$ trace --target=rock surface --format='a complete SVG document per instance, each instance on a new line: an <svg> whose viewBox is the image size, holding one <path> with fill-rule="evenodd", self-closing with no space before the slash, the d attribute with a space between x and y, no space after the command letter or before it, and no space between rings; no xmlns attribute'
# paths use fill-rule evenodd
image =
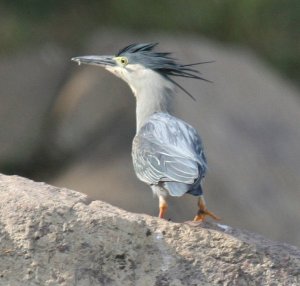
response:
<svg viewBox="0 0 300 286"><path fill-rule="evenodd" d="M164 285L300 285L300 250L290 245L275 243L255 234L222 225L209 223L201 224L168 222L146 215L129 213L100 201L91 201L83 194L66 189L62 189L41 183L37 183L20 177L0 175L0 285Z"/></svg>

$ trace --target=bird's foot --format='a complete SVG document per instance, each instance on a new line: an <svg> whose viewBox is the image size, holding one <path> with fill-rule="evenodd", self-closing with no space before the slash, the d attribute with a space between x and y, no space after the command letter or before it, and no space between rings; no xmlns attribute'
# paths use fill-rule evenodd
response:
<svg viewBox="0 0 300 286"><path fill-rule="evenodd" d="M196 221L201 222L205 220L206 216L210 216L211 217L215 220L220 220L221 218L217 216L213 213L210 211L206 209L204 210L199 210L197 214L194 219L194 221Z"/></svg>
<svg viewBox="0 0 300 286"><path fill-rule="evenodd" d="M197 214L194 219L194 221L196 221L201 222L205 220L206 216L210 216L211 217L215 220L220 220L220 217L217 216L212 212L207 209L205 201L203 195L200 195L198 199L198 210Z"/></svg>
<svg viewBox="0 0 300 286"><path fill-rule="evenodd" d="M164 216L168 208L168 205L166 201L166 198L162 196L159 196L159 218L164 218Z"/></svg>
<svg viewBox="0 0 300 286"><path fill-rule="evenodd" d="M165 205L161 206L160 207L159 216L157 217L161 218L164 218L164 216L167 210L167 206Z"/></svg>

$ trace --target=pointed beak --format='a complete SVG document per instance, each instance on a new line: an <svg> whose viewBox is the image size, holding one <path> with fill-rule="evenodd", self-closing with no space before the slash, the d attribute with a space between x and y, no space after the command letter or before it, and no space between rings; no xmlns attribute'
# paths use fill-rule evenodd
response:
<svg viewBox="0 0 300 286"><path fill-rule="evenodd" d="M99 66L103 67L112 66L116 66L116 63L114 59L114 56L106 56L108 55L100 56L93 55L89 56L85 56L75 57L70 60L77 62L79 66L81 64L86 64Z"/></svg>

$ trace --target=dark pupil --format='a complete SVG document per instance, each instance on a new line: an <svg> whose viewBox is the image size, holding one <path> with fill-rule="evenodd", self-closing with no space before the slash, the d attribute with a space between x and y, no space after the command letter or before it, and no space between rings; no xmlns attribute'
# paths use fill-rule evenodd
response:
<svg viewBox="0 0 300 286"><path fill-rule="evenodd" d="M125 60L123 59L120 61L123 63L125 63Z"/></svg>

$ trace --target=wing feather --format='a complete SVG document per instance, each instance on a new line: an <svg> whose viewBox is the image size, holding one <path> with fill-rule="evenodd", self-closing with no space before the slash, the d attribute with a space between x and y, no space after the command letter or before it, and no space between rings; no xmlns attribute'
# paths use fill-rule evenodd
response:
<svg viewBox="0 0 300 286"><path fill-rule="evenodd" d="M206 162L200 137L194 128L183 121L166 113L154 113L139 131L134 139L132 152L134 168L139 179L151 185L157 184L160 182L176 182L187 185L193 184L200 178L204 177L206 170Z"/></svg>

